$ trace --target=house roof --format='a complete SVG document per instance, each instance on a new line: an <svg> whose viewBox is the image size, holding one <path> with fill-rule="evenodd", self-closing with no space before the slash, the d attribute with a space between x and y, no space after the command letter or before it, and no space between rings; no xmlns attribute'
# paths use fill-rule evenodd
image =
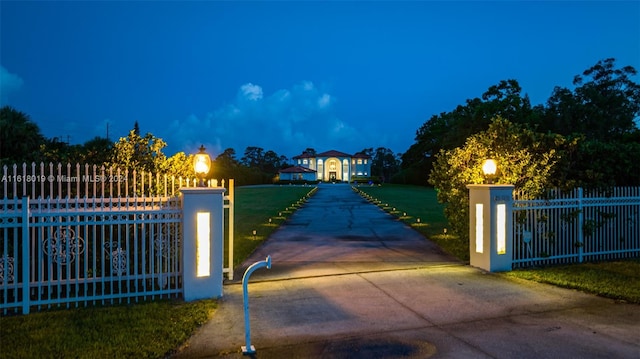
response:
<svg viewBox="0 0 640 359"><path fill-rule="evenodd" d="M317 156L307 153L303 153L300 155L295 156L291 159L297 159L308 158L312 158Z"/></svg>
<svg viewBox="0 0 640 359"><path fill-rule="evenodd" d="M290 167L277 171L280 173L316 173L317 171L307 168L299 166L292 166L294 167Z"/></svg>
<svg viewBox="0 0 640 359"><path fill-rule="evenodd" d="M359 152L354 155L352 155L342 152L334 150L328 151L316 154L303 153L299 155L292 157L294 160L307 158L326 157L345 157L362 158L366 158L368 159L372 157L360 152Z"/></svg>
<svg viewBox="0 0 640 359"><path fill-rule="evenodd" d="M315 157L352 157L351 155L338 151L334 150L330 150L322 153L317 154Z"/></svg>

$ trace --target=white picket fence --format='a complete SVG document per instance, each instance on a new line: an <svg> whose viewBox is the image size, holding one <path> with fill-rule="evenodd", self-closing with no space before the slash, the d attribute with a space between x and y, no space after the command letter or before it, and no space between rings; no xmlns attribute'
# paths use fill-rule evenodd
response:
<svg viewBox="0 0 640 359"><path fill-rule="evenodd" d="M2 196L0 200L0 307L2 314L28 312L33 308L37 309L64 306L84 306L98 304L127 303L145 300L180 297L182 293L182 278L181 247L183 218L179 188L196 186L196 179L186 179L87 165L29 165L2 167ZM227 274L232 273L233 223L234 197L233 180L230 180L225 205L227 211L229 248ZM217 187L217 181L208 181L208 186Z"/></svg>
<svg viewBox="0 0 640 359"><path fill-rule="evenodd" d="M614 188L607 192L597 191L587 191L580 188L564 193L558 190L549 191L548 198L530 200L525 198L523 193L514 191L513 214L513 267L527 267L540 265L574 263L578 262L608 260L636 257L640 256L640 187L633 188Z"/></svg>

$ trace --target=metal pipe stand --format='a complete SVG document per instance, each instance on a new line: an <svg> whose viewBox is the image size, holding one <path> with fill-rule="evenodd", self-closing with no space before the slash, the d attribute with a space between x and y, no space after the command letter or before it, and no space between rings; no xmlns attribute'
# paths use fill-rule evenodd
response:
<svg viewBox="0 0 640 359"><path fill-rule="evenodd" d="M260 268L266 267L267 269L271 269L271 258L269 254L264 261L257 262L248 267L243 276L243 296L244 306L245 328L245 337L246 345L241 347L243 355L251 355L256 353L255 346L251 345L250 332L249 301L248 296L248 281L251 274L256 270Z"/></svg>

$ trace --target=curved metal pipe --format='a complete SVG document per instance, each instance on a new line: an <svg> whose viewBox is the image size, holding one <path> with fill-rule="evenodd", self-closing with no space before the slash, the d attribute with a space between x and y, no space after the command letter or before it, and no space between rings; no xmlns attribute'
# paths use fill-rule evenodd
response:
<svg viewBox="0 0 640 359"><path fill-rule="evenodd" d="M243 276L243 298L244 306L245 328L245 337L246 345L241 347L243 355L250 355L256 353L255 347L251 345L250 334L249 302L248 295L248 283L250 275L256 270L260 268L266 267L267 269L271 269L271 257L269 254L264 261L257 262L248 267Z"/></svg>

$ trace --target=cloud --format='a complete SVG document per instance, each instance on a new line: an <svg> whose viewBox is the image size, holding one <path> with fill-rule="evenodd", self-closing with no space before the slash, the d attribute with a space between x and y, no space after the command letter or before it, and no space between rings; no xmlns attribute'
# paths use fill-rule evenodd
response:
<svg viewBox="0 0 640 359"><path fill-rule="evenodd" d="M331 96L327 94L323 94L318 100L318 105L320 108L324 108L329 106L331 102Z"/></svg>
<svg viewBox="0 0 640 359"><path fill-rule="evenodd" d="M8 95L16 92L22 88L24 82L18 75L10 73L6 68L0 65L0 104L5 105L8 101Z"/></svg>
<svg viewBox="0 0 640 359"><path fill-rule="evenodd" d="M244 98L254 101L260 100L263 96L263 92L261 87L257 85L255 85L251 83L247 83L247 84L242 85L240 89L240 95Z"/></svg>
<svg viewBox="0 0 640 359"><path fill-rule="evenodd" d="M309 146L319 151L334 149L347 152L354 152L361 149L354 150L347 148L349 143L362 136L351 125L337 117L334 111L335 98L329 94L320 90L311 81L305 81L286 89L279 89L270 94L265 94L261 86L251 83L240 86L235 101L202 116L193 114L184 119L175 120L169 127L165 138L173 150L174 142L178 147L176 151L192 152L202 143L209 149L211 154L215 157L227 148L233 148L237 154L237 158L241 158L247 146L255 146L274 151L280 155L291 157L300 153Z"/></svg>

